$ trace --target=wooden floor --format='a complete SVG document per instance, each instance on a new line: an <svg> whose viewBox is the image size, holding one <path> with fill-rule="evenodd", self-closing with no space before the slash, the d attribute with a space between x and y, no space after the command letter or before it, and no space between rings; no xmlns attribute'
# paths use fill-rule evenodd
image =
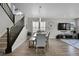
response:
<svg viewBox="0 0 79 59"><path fill-rule="evenodd" d="M67 44L60 40L54 39L50 39L49 42L49 48L47 50L41 49L38 50L36 54L36 52L35 48L28 48L28 44L27 46L28 41L25 42L18 48L13 52L9 54L5 55L8 56L79 56L79 49L73 47Z"/></svg>

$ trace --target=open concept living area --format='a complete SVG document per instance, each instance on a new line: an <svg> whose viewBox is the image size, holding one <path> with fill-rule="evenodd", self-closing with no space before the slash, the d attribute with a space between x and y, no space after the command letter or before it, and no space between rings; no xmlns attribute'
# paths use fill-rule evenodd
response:
<svg viewBox="0 0 79 59"><path fill-rule="evenodd" d="M0 3L0 56L79 56L79 3Z"/></svg>

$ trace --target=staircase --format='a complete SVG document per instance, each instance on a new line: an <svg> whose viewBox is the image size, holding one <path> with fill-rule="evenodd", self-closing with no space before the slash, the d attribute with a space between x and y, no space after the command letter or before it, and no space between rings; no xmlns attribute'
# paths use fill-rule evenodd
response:
<svg viewBox="0 0 79 59"><path fill-rule="evenodd" d="M5 33L0 39L0 55L3 55L5 52L6 47L7 49L7 33Z"/></svg>
<svg viewBox="0 0 79 59"><path fill-rule="evenodd" d="M0 3L0 5L1 9L0 9L2 12L3 15L4 13L3 12L7 13L6 14L5 16L7 15L12 22L6 22L0 25L3 25L1 26L5 25L7 26L4 26L3 31L7 28L7 33L6 33L1 37L0 38L0 56L3 55L7 54L12 52L12 47L14 43L16 40L16 39L20 33L24 26L24 16L18 21L15 23L15 16L7 3ZM8 19L5 19L4 17L4 19L8 21ZM6 18L7 18L8 17L6 17ZM8 23L10 24L7 24ZM11 26L10 27L10 25L11 25ZM10 31L9 32L9 30L10 30Z"/></svg>

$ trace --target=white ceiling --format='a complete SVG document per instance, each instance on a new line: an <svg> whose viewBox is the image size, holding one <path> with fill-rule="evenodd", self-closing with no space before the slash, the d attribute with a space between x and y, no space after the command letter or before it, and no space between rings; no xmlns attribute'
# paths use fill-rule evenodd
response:
<svg viewBox="0 0 79 59"><path fill-rule="evenodd" d="M63 17L61 18L65 17L70 18L75 18L79 17L79 3L69 3L71 4L67 3L16 3L13 5L17 6L15 7L19 9L28 17L39 17L39 6L43 6L42 7L40 11L42 11L40 13L41 17L53 17L51 18L55 17L53 18L59 17L57 18Z"/></svg>

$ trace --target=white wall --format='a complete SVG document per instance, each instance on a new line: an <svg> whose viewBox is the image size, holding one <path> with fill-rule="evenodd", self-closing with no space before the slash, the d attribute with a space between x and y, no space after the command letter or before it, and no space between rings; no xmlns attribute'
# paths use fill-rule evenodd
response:
<svg viewBox="0 0 79 59"><path fill-rule="evenodd" d="M62 32L58 30L58 23L71 23L71 25L73 21L75 24L75 21L73 19L69 18L45 18L42 20L46 21L46 31L49 32L50 32L50 38L56 38L56 35L61 34L62 34ZM52 25L52 27L49 26ZM69 32L68 34L70 34Z"/></svg>
<svg viewBox="0 0 79 59"><path fill-rule="evenodd" d="M79 33L79 18L77 18L76 20L75 18L76 28L76 32Z"/></svg>
<svg viewBox="0 0 79 59"><path fill-rule="evenodd" d="M27 34L26 36L27 32L26 27L24 27L20 33L12 47L12 51L13 51L17 48L27 39Z"/></svg>
<svg viewBox="0 0 79 59"><path fill-rule="evenodd" d="M13 24L11 20L9 18L4 11L0 5L0 37L6 32L6 28L9 27L10 28Z"/></svg>
<svg viewBox="0 0 79 59"><path fill-rule="evenodd" d="M39 6L43 6L42 7L40 11L42 11L40 13L41 17L54 18L63 18L61 17L70 18L75 18L79 17L79 3L73 3L75 4L71 3L15 3L16 8L17 8L23 12L23 14L24 12L26 16L29 17L39 17Z"/></svg>

